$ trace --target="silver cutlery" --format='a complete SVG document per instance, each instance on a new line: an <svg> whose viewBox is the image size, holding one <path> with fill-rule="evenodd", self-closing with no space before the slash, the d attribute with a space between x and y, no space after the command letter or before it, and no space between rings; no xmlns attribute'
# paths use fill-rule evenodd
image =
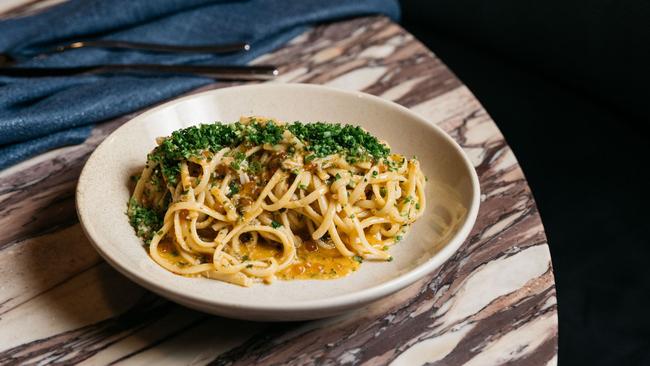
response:
<svg viewBox="0 0 650 366"><path fill-rule="evenodd" d="M139 64L108 64L104 65L98 65L74 67L48 67L44 68L34 67L0 67L0 75L16 77L36 77L99 74L122 73L149 74L153 75L158 74L179 74L201 76L221 80L269 80L275 78L278 74L278 70L275 66L269 65L235 66L211 66L179 65Z"/></svg>
<svg viewBox="0 0 650 366"><path fill-rule="evenodd" d="M78 41L57 46L48 50L46 50L34 56L26 57L22 57L5 53L0 53L0 67L13 65L21 61L34 58L42 58L52 54L64 52L70 50L93 47L94 48L124 49L150 51L155 52L178 53L232 53L250 50L250 44L244 42L240 43L217 45L206 45L190 46L172 45L149 43L132 42L113 40L90 40L86 41Z"/></svg>

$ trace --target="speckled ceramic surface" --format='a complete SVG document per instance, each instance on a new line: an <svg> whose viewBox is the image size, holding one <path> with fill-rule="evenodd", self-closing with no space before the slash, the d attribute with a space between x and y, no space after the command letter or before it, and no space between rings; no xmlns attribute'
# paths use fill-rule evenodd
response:
<svg viewBox="0 0 650 366"><path fill-rule="evenodd" d="M477 215L479 203L479 183L473 167L458 145L440 129L402 106L367 94L307 84L269 84L226 88L194 95L169 102L131 120L111 134L92 154L81 174L77 189L77 210L84 230L101 255L118 270L140 284L161 295L188 306L215 314L244 319L264 320L300 320L326 317L359 307L409 285L437 268L457 250L469 233ZM355 123L391 144L393 152L420 157L422 170L429 179L426 189L428 203L424 216L413 225L403 241L391 248L392 262L366 262L355 272L341 279L277 281L270 285L259 284L248 288L202 278L191 278L175 275L161 268L150 259L129 223L124 211L130 195L128 189L129 177L143 168L147 153L154 147L156 137L169 135L172 131L202 122L221 121L236 122L242 116L270 116L286 121ZM453 226L446 230L439 229L453 222ZM461 217L457 222L453 217Z"/></svg>
<svg viewBox="0 0 650 366"><path fill-rule="evenodd" d="M17 364L75 363L85 365L281 365L341 364L350 365L553 365L557 364L558 312L552 264L540 216L522 170L496 124L465 85L434 55L412 36L386 18L367 17L318 26L256 62L279 64L281 73L277 82L304 82L364 91L407 107L448 132L470 158L478 174L481 187L481 203L474 229L453 257L430 274L401 291L340 316L308 322L270 323L233 320L196 311L159 297L126 278L103 261L83 233L76 214L74 195L80 171L91 152L113 131L135 115L128 115L97 125L86 143L54 151L0 172L0 340L0 363ZM11 14L25 14L43 7L41 1ZM219 81L192 93L233 85Z"/></svg>

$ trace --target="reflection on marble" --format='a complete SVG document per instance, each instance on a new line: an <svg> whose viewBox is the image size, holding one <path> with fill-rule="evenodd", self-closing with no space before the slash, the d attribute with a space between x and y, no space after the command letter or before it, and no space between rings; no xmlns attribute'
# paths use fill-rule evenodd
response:
<svg viewBox="0 0 650 366"><path fill-rule="evenodd" d="M389 364L490 365L495 364L556 365L557 339L557 310L551 261L541 221L520 167L493 121L466 87L430 52L401 28L383 18L369 17L321 26L301 35L285 47L256 61L281 65L280 82L316 83L369 92L400 103L441 126L463 146L475 165L482 184L482 204L476 226L461 250L437 271L400 292L360 310L334 318L311 322L266 324L223 319L186 309L149 293L118 274L99 258L82 234L74 209L74 189L82 164L100 141L132 115L98 125L91 138L82 145L64 148L0 173L0 320L0 364L61 362L90 364L262 364ZM232 83L217 83L200 90L228 86Z"/></svg>

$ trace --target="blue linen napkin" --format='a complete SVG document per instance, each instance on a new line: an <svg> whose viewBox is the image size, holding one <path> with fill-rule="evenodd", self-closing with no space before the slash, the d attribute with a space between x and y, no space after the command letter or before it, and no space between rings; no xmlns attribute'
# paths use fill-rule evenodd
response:
<svg viewBox="0 0 650 366"><path fill-rule="evenodd" d="M250 52L225 55L156 53L130 50L80 49L20 63L25 67L58 67L113 63L149 63L205 65L244 64L261 55L275 49L301 33L315 23L371 14L383 14L395 20L399 17L399 7L396 0L231 0L110 0L71 0L39 14L0 22L0 52L28 56L66 41L91 38L186 45L221 44L247 41L253 46ZM15 78L0 76L0 170L29 157L57 147L84 142L91 132L92 124L125 114L212 82L209 78L186 76L85 75L65 77Z"/></svg>

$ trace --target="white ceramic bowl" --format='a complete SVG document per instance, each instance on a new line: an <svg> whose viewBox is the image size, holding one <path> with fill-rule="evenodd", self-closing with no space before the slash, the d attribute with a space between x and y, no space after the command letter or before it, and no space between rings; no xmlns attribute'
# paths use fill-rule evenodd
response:
<svg viewBox="0 0 650 366"><path fill-rule="evenodd" d="M77 189L77 211L86 234L100 254L115 268L134 281L166 298L195 309L229 317L266 321L315 319L334 315L372 302L407 286L436 269L455 252L465 239L473 226L479 208L479 183L473 166L457 144L439 128L403 107L371 95L305 84L267 84L234 87L205 92L171 101L138 116L113 132L92 154L82 171ZM422 169L429 179L427 186L427 212L412 227L405 239L390 250L394 260L390 262L365 262L359 270L344 278L333 280L311 280L277 281L271 285L258 284L248 288L202 278L187 278L169 273L151 260L128 222L125 212L129 194L127 183L130 175L142 169L148 152L154 147L156 137L169 135L172 131L195 124L217 121L237 121L241 115L261 115L287 121L325 121L357 124L390 143L393 151L407 156L416 155L420 158ZM448 236L441 237L436 221L449 221L450 212L460 207L465 212Z"/></svg>

